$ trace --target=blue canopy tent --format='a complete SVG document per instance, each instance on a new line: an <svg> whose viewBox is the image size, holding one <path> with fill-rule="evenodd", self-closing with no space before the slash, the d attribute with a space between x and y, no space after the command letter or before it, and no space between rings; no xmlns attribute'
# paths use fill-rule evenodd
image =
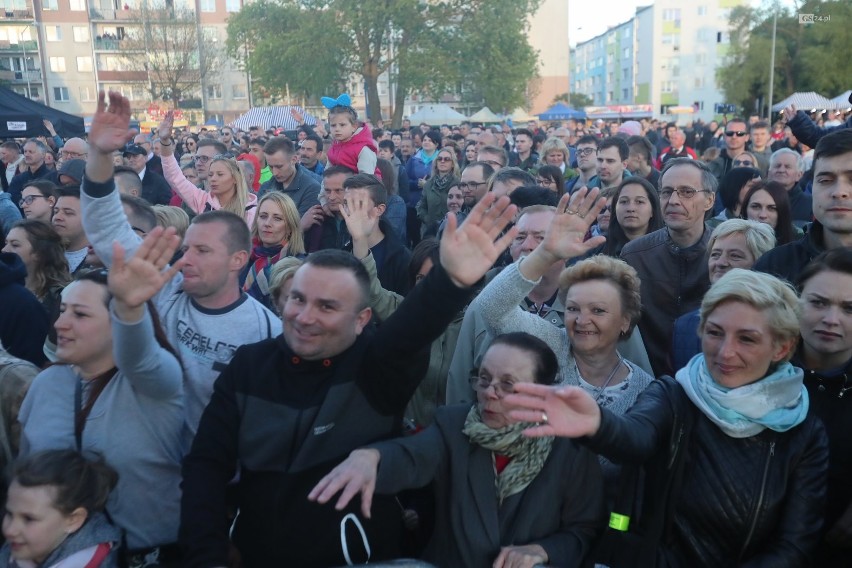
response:
<svg viewBox="0 0 852 568"><path fill-rule="evenodd" d="M585 119L586 115L584 111L579 111L563 103L558 103L546 111L538 115L539 120L546 121L577 119Z"/></svg>

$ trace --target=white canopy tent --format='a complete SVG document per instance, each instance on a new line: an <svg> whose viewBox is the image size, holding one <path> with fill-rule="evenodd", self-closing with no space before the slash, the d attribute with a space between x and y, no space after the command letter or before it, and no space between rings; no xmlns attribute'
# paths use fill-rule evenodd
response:
<svg viewBox="0 0 852 568"><path fill-rule="evenodd" d="M836 97L829 99L837 105L839 105L835 108L844 109L852 108L852 101L850 101L850 97L852 97L852 90L849 90Z"/></svg>
<svg viewBox="0 0 852 568"><path fill-rule="evenodd" d="M815 92L803 92L799 93L795 93L774 105L771 110L778 112L790 105L795 105L797 109L803 110L818 109L831 109L838 108L835 102Z"/></svg>
<svg viewBox="0 0 852 568"><path fill-rule="evenodd" d="M509 118L515 123L519 123L526 122L532 120L537 120L537 117L530 114L525 110L521 107L518 107L509 115L505 118Z"/></svg>
<svg viewBox="0 0 852 568"><path fill-rule="evenodd" d="M445 104L436 104L434 105L426 105L420 108L419 110L408 117L412 123L426 123L432 125L439 125L443 124L452 125L457 125L468 118Z"/></svg>
<svg viewBox="0 0 852 568"><path fill-rule="evenodd" d="M470 116L469 120L473 122L488 123L500 123L503 119L492 111L486 106Z"/></svg>

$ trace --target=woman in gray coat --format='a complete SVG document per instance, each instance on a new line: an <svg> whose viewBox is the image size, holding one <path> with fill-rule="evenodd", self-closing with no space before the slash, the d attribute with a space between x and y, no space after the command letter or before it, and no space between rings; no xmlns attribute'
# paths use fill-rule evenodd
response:
<svg viewBox="0 0 852 568"><path fill-rule="evenodd" d="M355 451L315 487L308 498L325 504L341 491L336 507L341 510L359 491L362 495L362 512L368 518L373 491L389 494L434 483L436 498L435 530L423 558L439 566L493 567L578 566L583 562L602 523L602 480L597 458L576 444L546 437L535 441L520 434L528 425L510 424L504 396L514 391L515 383L554 384L558 369L557 358L545 343L529 334L515 332L497 336L487 351L479 371L470 378L477 395L477 403L471 407L462 405L439 408L433 425L415 436L375 444Z"/></svg>

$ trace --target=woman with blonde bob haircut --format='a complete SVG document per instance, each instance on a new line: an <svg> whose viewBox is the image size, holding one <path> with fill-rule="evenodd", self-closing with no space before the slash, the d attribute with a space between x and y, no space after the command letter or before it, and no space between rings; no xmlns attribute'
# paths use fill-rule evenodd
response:
<svg viewBox="0 0 852 568"><path fill-rule="evenodd" d="M570 167L570 153L568 148L563 141L558 138L548 138L541 146L539 166L549 165L559 167L564 174L565 170Z"/></svg>
<svg viewBox="0 0 852 568"><path fill-rule="evenodd" d="M270 296L270 285L269 280L271 267L281 259L290 256L300 256L305 254L304 237L299 225L300 219L296 205L290 197L281 192L268 192L260 201L252 228L252 249L249 261L244 270L242 280L243 290L269 308L274 310L273 301Z"/></svg>
<svg viewBox="0 0 852 568"><path fill-rule="evenodd" d="M303 259L296 257L284 257L273 265L270 272L269 281L270 296L273 304L279 314L283 314L283 308L289 294L289 290L292 283L292 279L297 271L304 263Z"/></svg>
<svg viewBox="0 0 852 568"><path fill-rule="evenodd" d="M530 436L563 436L576 439L594 451L619 463L645 466L646 483L641 506L634 503L628 530L636 540L622 539L623 550L608 550L622 555L620 566L772 566L803 567L811 565L822 527L828 463L828 444L823 424L810 410L802 370L789 363L799 336L799 302L793 287L773 276L735 268L712 285L701 304L699 328L703 350L673 377L662 377L649 386L626 414L620 416L600 406L581 388L518 384L515 395L506 396L506 403L525 409L512 412L513 420L539 423L525 432ZM649 535L653 527L669 527Z"/></svg>

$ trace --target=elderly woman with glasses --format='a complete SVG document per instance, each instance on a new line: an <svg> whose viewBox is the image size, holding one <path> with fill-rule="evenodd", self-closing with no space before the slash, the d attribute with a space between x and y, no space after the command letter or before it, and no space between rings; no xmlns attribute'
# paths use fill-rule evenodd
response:
<svg viewBox="0 0 852 568"><path fill-rule="evenodd" d="M529 424L510 423L506 394L512 393L519 384L551 385L559 374L556 356L544 342L526 333L510 333L496 337L485 354L479 369L472 373L471 382L478 396L474 406L460 405L439 408L433 425L417 435L376 444L354 452L314 488L308 498L326 504L342 491L335 507L342 509L360 491L363 514L369 518L373 493L389 494L434 483L436 527L423 557L436 566L498 567L581 566L602 523L601 473L595 456L568 439L524 437L521 433Z"/></svg>
<svg viewBox="0 0 852 568"><path fill-rule="evenodd" d="M653 383L624 416L600 407L584 389L519 383L505 402L525 408L511 413L516 421L540 423L525 432L531 436L576 438L596 452L625 464L644 464L646 482L641 504L635 501L626 514L632 518L621 534L626 566L682 566L714 568L724 566L810 567L823 523L829 448L823 423L809 410L809 397L803 382L803 371L789 363L800 334L798 297L790 285L772 276L736 268L714 283L702 301L699 329L703 350L673 377L662 377Z"/></svg>
<svg viewBox="0 0 852 568"><path fill-rule="evenodd" d="M460 176L460 172L455 152L452 148L441 148L432 162L431 175L423 187L423 192L416 207L417 215L421 223L421 237L428 233L433 234L437 231L437 226L445 216L447 212L447 195L450 187L457 186Z"/></svg>

